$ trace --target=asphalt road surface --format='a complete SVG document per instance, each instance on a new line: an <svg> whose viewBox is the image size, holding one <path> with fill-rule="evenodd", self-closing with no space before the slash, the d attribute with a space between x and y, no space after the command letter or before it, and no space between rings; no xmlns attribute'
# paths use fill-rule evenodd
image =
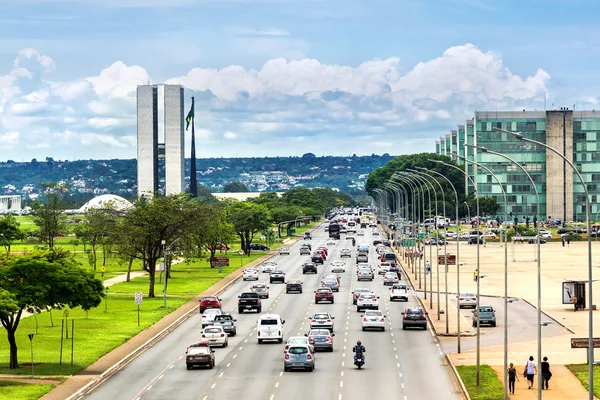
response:
<svg viewBox="0 0 600 400"><path fill-rule="evenodd" d="M351 242L343 237L336 244L329 246L329 255L324 266L318 266L318 274L302 275L301 265L308 260L308 256L299 256L300 241L291 247L291 255L272 258L285 271L287 279L300 278L303 282L303 294L285 294L284 284L270 284L270 299L263 299L263 312L280 314L284 320L284 341L291 336L303 335L309 331L309 317L316 311L329 311L335 318L334 352L330 353L318 353L315 358L315 370L311 372L296 371L283 372L283 345L276 343L258 344L255 331L258 315L254 313L237 314L237 296L251 286L253 282L238 281L222 294L223 309L237 317L237 336L231 337L227 348L216 348L216 368L186 370L185 357L186 346L199 340L202 328L200 315L189 319L161 341L150 348L85 397L91 400L119 399L146 400L171 399L224 400L235 399L254 400L300 399L339 400L354 399L359 400L384 398L405 400L420 399L444 400L460 398L452 379L440 345L431 330L402 330L401 312L407 307L418 305L412 294L408 303L389 302L389 288L382 285L382 277L378 276L372 281L356 281L354 258L343 258L347 266L345 273L341 273L341 286L333 304L314 304L314 294L324 273L329 272L329 262L339 259L340 248L351 248ZM380 309L386 313L388 325L386 331L362 331L361 315L352 304L351 290L358 287L368 287L380 296ZM353 364L352 346L360 339L366 347L366 365L359 371ZM327 236L322 227L313 233L313 249L327 242ZM356 236L357 244L372 244L371 228L364 236ZM378 266L372 245L370 255L372 266ZM268 274L261 274L259 282L268 282Z"/></svg>
<svg viewBox="0 0 600 400"><path fill-rule="evenodd" d="M533 307L525 301L515 301L508 304L508 337L509 343L513 343L525 341L537 340L537 309ZM498 346L503 346L504 328L504 302L503 298L481 296L480 305L490 305L495 309L497 326L493 327L485 325L480 326L481 334L481 347ZM542 321L552 322L546 326L542 326L542 338L547 338L556 336L569 335L570 332L558 324L554 323L552 319L542 312ZM441 339L444 350L448 353L457 352L456 338L445 337ZM476 337L461 337L461 349L465 351L476 349ZM473 308L467 308L460 311L467 319L471 325L473 321ZM454 305L457 301L453 299Z"/></svg>

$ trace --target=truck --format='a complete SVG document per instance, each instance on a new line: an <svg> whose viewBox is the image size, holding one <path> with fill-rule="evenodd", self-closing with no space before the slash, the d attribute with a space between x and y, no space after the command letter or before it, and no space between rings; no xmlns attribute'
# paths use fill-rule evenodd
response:
<svg viewBox="0 0 600 400"><path fill-rule="evenodd" d="M335 223L336 224L332 223L329 226L329 237L335 239L340 239L340 230L341 228L339 224Z"/></svg>
<svg viewBox="0 0 600 400"><path fill-rule="evenodd" d="M259 313L262 311L261 300L258 293L252 292L243 292L238 298L238 313L242 313L245 311L255 310Z"/></svg>

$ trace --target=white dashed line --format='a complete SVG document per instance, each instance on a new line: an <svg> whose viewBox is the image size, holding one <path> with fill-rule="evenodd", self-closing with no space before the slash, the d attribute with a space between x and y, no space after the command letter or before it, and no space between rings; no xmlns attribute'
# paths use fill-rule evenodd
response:
<svg viewBox="0 0 600 400"><path fill-rule="evenodd" d="M274 394L271 395L269 400L273 400L274 398Z"/></svg>
<svg viewBox="0 0 600 400"><path fill-rule="evenodd" d="M154 385L151 385L145 390L149 391L152 387Z"/></svg>
<svg viewBox="0 0 600 400"><path fill-rule="evenodd" d="M230 367L231 363L229 363L225 366L228 368Z"/></svg>
<svg viewBox="0 0 600 400"><path fill-rule="evenodd" d="M220 379L222 377L224 373L222 371L219 376Z"/></svg>
<svg viewBox="0 0 600 400"><path fill-rule="evenodd" d="M208 396L204 396L202 400L207 400Z"/></svg>
<svg viewBox="0 0 600 400"><path fill-rule="evenodd" d="M344 387L343 386L343 381L340 381L340 388Z"/></svg>
<svg viewBox="0 0 600 400"><path fill-rule="evenodd" d="M338 396L338 400L342 400L342 395L341 392Z"/></svg>
<svg viewBox="0 0 600 400"><path fill-rule="evenodd" d="M397 362L397 367L400 368L400 364L398 363Z"/></svg>
<svg viewBox="0 0 600 400"><path fill-rule="evenodd" d="M404 388L404 383L401 383L401 388Z"/></svg>
<svg viewBox="0 0 600 400"><path fill-rule="evenodd" d="M279 375L280 376L284 375L283 374L283 371L281 371Z"/></svg>
<svg viewBox="0 0 600 400"><path fill-rule="evenodd" d="M342 362L342 367L346 366L345 365L345 363L343 360Z"/></svg>
<svg viewBox="0 0 600 400"><path fill-rule="evenodd" d="M234 354L232 358L235 359L237 356L237 354Z"/></svg>
<svg viewBox="0 0 600 400"><path fill-rule="evenodd" d="M248 339L247 339L243 342L246 343L248 342Z"/></svg>
<svg viewBox="0 0 600 400"><path fill-rule="evenodd" d="M164 375L160 375L158 378L159 380L163 378Z"/></svg>
<svg viewBox="0 0 600 400"><path fill-rule="evenodd" d="M179 359L180 361L183 357L183 355L179 357Z"/></svg>
<svg viewBox="0 0 600 400"><path fill-rule="evenodd" d="M211 386L211 390L212 388L213 390L216 385L216 383L212 383L214 384Z"/></svg>
<svg viewBox="0 0 600 400"><path fill-rule="evenodd" d="M278 381L275 385L275 388L278 388L279 387L279 383Z"/></svg>
<svg viewBox="0 0 600 400"><path fill-rule="evenodd" d="M239 348L239 350L240 352L243 348L241 345Z"/></svg>
<svg viewBox="0 0 600 400"><path fill-rule="evenodd" d="M172 365L168 368L171 369L175 366L173 365Z"/></svg>
<svg viewBox="0 0 600 400"><path fill-rule="evenodd" d="M344 371L341 371L341 377L345 376L344 375Z"/></svg>

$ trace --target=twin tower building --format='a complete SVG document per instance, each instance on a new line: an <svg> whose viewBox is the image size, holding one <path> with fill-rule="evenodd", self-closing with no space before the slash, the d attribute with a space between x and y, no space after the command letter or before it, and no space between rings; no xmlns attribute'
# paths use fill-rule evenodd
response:
<svg viewBox="0 0 600 400"><path fill-rule="evenodd" d="M139 85L137 89L137 171L138 197L151 197L159 190L159 176L158 159L164 159L165 169L165 195L177 194L185 192L184 133L184 88L179 85ZM159 122L162 119L164 143L159 143ZM159 105L162 105L163 111L162 118L159 114ZM162 99L158 95L162 91Z"/></svg>

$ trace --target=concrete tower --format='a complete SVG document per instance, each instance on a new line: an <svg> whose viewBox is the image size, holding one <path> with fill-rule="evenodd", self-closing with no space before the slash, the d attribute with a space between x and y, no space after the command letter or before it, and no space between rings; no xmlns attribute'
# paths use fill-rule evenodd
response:
<svg viewBox="0 0 600 400"><path fill-rule="evenodd" d="M179 85L164 85L164 125L165 147L165 195L183 193L185 188L184 179L185 175L184 152L184 89Z"/></svg>

